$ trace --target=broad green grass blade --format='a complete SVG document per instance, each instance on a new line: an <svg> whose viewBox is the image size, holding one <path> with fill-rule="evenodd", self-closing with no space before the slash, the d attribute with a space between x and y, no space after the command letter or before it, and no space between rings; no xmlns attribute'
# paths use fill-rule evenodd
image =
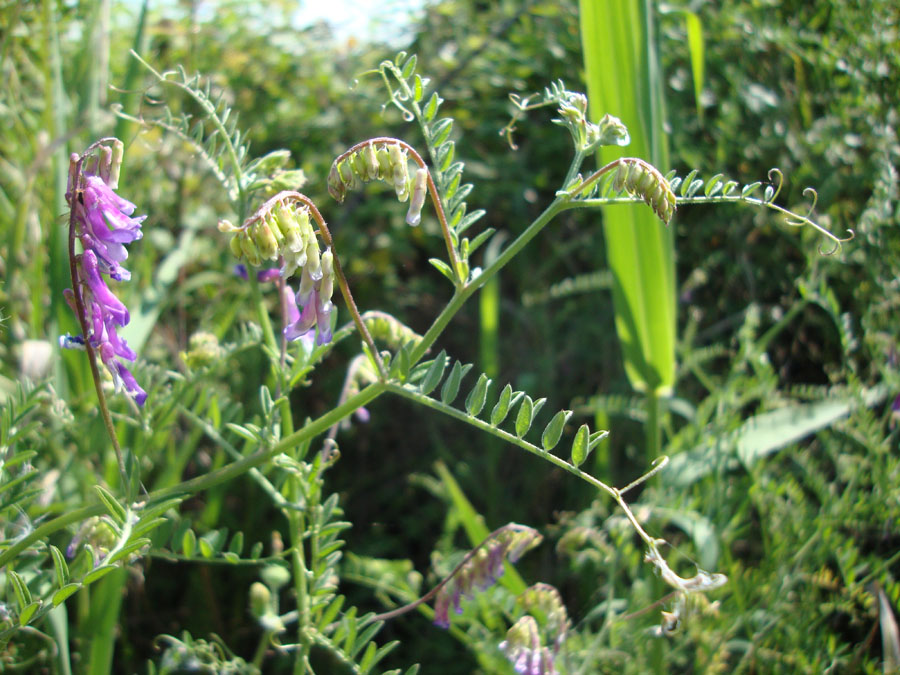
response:
<svg viewBox="0 0 900 675"><path fill-rule="evenodd" d="M621 342L627 376L634 389L647 393L651 399L671 392L675 376L676 295L672 230L664 227L647 207L626 205L603 208L604 232L612 276L617 331ZM598 120L606 111L621 118L628 127L632 138L626 154L647 159L664 172L668 166L668 151L662 128L663 116L661 81L656 58L651 3L641 0L581 0L581 25L591 117ZM598 158L601 164L625 155L620 148L604 148Z"/></svg>
<svg viewBox="0 0 900 675"><path fill-rule="evenodd" d="M691 65L696 107L698 117L702 122L703 116L703 107L701 103L701 96L703 87L705 62L704 51L704 41L701 22L698 15L689 11L684 14L689 53Z"/></svg>

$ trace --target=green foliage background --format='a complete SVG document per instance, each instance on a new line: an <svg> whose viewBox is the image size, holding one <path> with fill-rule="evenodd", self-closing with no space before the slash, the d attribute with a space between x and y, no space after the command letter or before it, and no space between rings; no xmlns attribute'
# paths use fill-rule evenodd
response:
<svg viewBox="0 0 900 675"><path fill-rule="evenodd" d="M807 184L819 189L818 217L838 235L851 228L857 236L833 256L821 255L817 233L787 227L770 213L732 206L682 208L674 221L679 285L679 378L664 417L664 453L684 459L631 497L647 528L672 541L682 574L700 566L726 573L730 580L670 638L651 638L659 610L620 619L659 600L669 589L641 562L641 548L607 500L535 459L398 399L376 401L368 425L357 424L339 437L342 456L328 479L353 527L345 537L357 560L348 562L341 589L354 605L381 612L382 596L352 579L372 559L392 559L383 576L399 586L413 565L430 588L443 558L468 547L462 514L437 466L446 467L488 528L513 520L543 531L546 543L517 566L523 578L557 585L574 624L559 667L570 672L882 672L889 658L878 588L896 610L900 602L900 466L894 398L900 391L897 338L900 322L897 112L900 108L900 12L888 0L818 3L743 0L668 6L659 18L672 168L752 182L777 165L788 178L780 201L801 211ZM119 120L108 111L113 102L138 115L143 80L126 51L135 45L158 70L180 65L209 76L238 112L257 156L284 146L309 180L302 190L325 209L359 305L388 311L421 332L449 298L449 288L426 260L442 253L434 221L410 231L400 206L373 187L338 207L326 195L325 176L334 157L352 144L378 134L421 141L385 100L377 78L360 76L397 50L389 27L372 42L338 41L324 25L298 29L290 23L293 4L189 3L148 11L141 34L136 5L46 2L0 5L0 66L8 86L0 96L0 309L0 401L11 410L26 340L50 340L75 328L59 292L67 283L61 253L66 158L98 135L118 131L127 145L122 193L150 214L123 300L136 310L128 340L141 352L141 375L158 384L199 329L233 342L252 315L249 289L231 273L232 261L215 223L229 214L212 177L182 142ZM591 472L621 485L643 473L642 403L632 398L617 346L601 233L593 215L568 210L501 274L495 305L466 308L436 347L506 383L548 398L547 410L574 409L572 424L595 420L613 432L589 460ZM577 2L443 0L424 7L406 46L446 100L442 112L455 118L454 137L474 188L469 204L489 211L478 226L518 233L550 201L568 166L569 141L542 110L517 123L515 152L498 132L510 121L509 91L527 95L562 77L571 88L583 89ZM98 629L87 589L67 603L69 644L76 664L91 662L92 631L104 630L116 672L142 671L160 634L216 635L248 661L260 635L248 612L246 588L257 578L253 568L165 560L149 557L128 572L120 612ZM48 378L54 388L28 406L26 441L43 490L60 511L85 504L97 482L116 482L116 467L95 414L90 376L80 355L54 353ZM416 613L388 623L379 640L401 639L385 668L421 662L427 672L504 672L496 647L507 627L483 607L447 633ZM220 448L168 410L150 421L142 460L147 484L163 488L227 461ZM181 504L199 534L224 526L270 548L278 524L256 485L245 477ZM263 358L251 348L209 373L208 386L181 403L202 415L215 398L226 420L258 410ZM755 415L822 401L845 401L846 411L787 444L761 441L751 433ZM291 402L297 417L317 417L337 400L347 356L339 350ZM696 102L682 14L676 8L697 13L705 36L705 81ZM45 640L27 634L0 653L0 664L28 658L49 671L57 667ZM13 540L22 519L4 500L3 539ZM123 404L116 412L127 443L140 435ZM35 522L48 515L34 494L26 515ZM287 672L287 659L271 658L267 672ZM499 316L496 337L484 319ZM54 542L63 551L72 533Z"/></svg>

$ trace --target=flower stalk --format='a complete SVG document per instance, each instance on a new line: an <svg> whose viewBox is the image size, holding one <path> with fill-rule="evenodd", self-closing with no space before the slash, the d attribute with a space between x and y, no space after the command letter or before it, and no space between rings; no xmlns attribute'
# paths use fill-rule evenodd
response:
<svg viewBox="0 0 900 675"><path fill-rule="evenodd" d="M70 209L68 242L69 264L72 288L64 294L75 312L81 329L81 336L61 336L61 347L84 349L87 353L102 419L112 443L125 490L131 496L132 488L126 469L123 454L112 423L97 361L98 354L112 377L117 390L123 389L139 405L143 405L147 395L120 359L133 361L137 356L117 333L117 327L126 326L130 317L127 309L106 286L102 273L115 280L126 281L131 275L121 264L127 257L126 244L142 238L141 225L146 216L131 218L136 206L116 195L123 150L121 141L112 137L101 139L88 147L82 155L72 154L66 197ZM76 253L76 241L81 243L82 253Z"/></svg>

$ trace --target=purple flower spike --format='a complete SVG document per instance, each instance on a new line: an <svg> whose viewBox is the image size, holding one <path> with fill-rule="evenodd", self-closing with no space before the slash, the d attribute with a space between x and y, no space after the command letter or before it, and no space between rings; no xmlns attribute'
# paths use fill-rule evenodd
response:
<svg viewBox="0 0 900 675"><path fill-rule="evenodd" d="M72 155L67 193L72 210L73 235L79 239L85 251L75 261L85 315L81 319L87 326L87 336L62 336L59 344L66 348L84 348L86 342L94 349L110 373L117 390L122 389L140 405L144 404L147 394L138 384L131 372L119 359L134 361L137 355L117 333L117 328L128 324L130 317L127 307L112 293L102 275L106 274L118 281L130 280L130 273L120 264L129 257L125 245L142 238L141 225L147 216L131 217L136 208L134 204L118 196L114 191L118 175L118 160L112 160L117 154L121 160L121 142L114 140L115 147L112 152L107 145L99 149L102 159ZM75 309L74 295L70 289L66 294L67 302Z"/></svg>

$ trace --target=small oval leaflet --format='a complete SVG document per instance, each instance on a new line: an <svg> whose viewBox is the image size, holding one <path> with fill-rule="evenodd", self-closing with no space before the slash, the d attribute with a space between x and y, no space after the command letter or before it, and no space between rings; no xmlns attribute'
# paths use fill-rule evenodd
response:
<svg viewBox="0 0 900 675"><path fill-rule="evenodd" d="M544 429L541 440L544 451L551 451L558 443L562 435L565 425L573 411L565 410L560 410L554 416Z"/></svg>
<svg viewBox="0 0 900 675"><path fill-rule="evenodd" d="M574 466L578 467L585 461L589 453L589 441L590 431L587 424L583 424L578 430L573 441L571 451L571 461Z"/></svg>
<svg viewBox="0 0 900 675"><path fill-rule="evenodd" d="M19 616L19 621L21 626L27 625L36 612L42 607L42 600L38 600L33 602L23 609Z"/></svg>
<svg viewBox="0 0 900 675"><path fill-rule="evenodd" d="M466 410L470 416L477 417L485 405L487 394L491 381L486 374L482 373L479 378L475 386L469 394L465 401Z"/></svg>
<svg viewBox="0 0 900 675"><path fill-rule="evenodd" d="M449 405L454 401L458 393L463 373L461 363L457 360L453 366L450 374L443 386L441 392L441 398L442 402Z"/></svg>
<svg viewBox="0 0 900 675"><path fill-rule="evenodd" d="M515 433L518 438L522 438L530 429L533 418L533 402L530 396L525 395L517 415L515 425Z"/></svg>
<svg viewBox="0 0 900 675"><path fill-rule="evenodd" d="M507 384L502 391L499 399L492 409L490 420L490 425L496 426L503 422L509 412L509 408L512 396L512 389L510 384Z"/></svg>
<svg viewBox="0 0 900 675"><path fill-rule="evenodd" d="M82 585L75 583L69 583L56 591L53 595L51 599L53 606L55 607L61 604L69 597L80 589Z"/></svg>

